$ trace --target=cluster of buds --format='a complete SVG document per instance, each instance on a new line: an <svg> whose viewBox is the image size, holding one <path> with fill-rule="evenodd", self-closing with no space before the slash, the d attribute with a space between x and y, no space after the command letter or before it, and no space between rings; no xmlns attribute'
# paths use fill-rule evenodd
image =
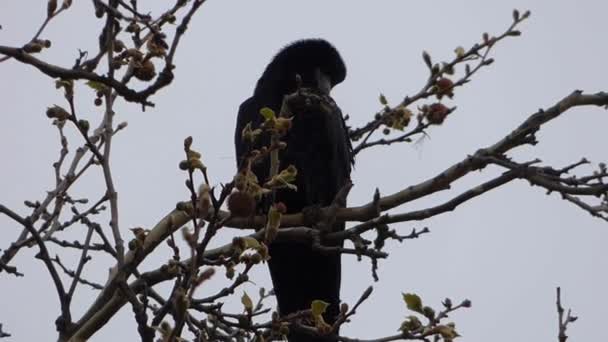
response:
<svg viewBox="0 0 608 342"><path fill-rule="evenodd" d="M268 132L274 137L271 142L271 146L263 146L250 152L245 161L245 167L241 168L235 177L234 182L237 190L229 198L229 208L234 216L249 216L255 209L254 201L271 192L274 189L285 188L296 189L293 183L297 174L297 169L292 164L261 186L257 177L251 170L251 166L256 163L259 159L266 158L270 152L286 148L286 143L277 138L284 135L292 128L292 118L285 117L276 115L275 111L267 107L262 107L258 113L265 119L259 128L253 128L252 123L247 123L241 132L242 140L249 145L253 145L264 132Z"/></svg>
<svg viewBox="0 0 608 342"><path fill-rule="evenodd" d="M153 34L151 38L147 42L146 47L148 51L147 56L148 58L155 57L163 58L166 56L166 52L169 47L166 41L166 36L164 33L157 31L157 33Z"/></svg>
<svg viewBox="0 0 608 342"><path fill-rule="evenodd" d="M413 115L413 113L409 109L404 106L400 105L394 109L389 112L384 118L384 124L392 129L403 131L409 124ZM383 132L388 135L390 132L389 128L386 128Z"/></svg>
<svg viewBox="0 0 608 342"><path fill-rule="evenodd" d="M257 176L251 171L250 167L247 167L240 170L235 177L234 181L237 192L248 195L249 196L256 200L260 199L263 196L271 192L272 191L263 187L259 184ZM233 204L235 208L237 207L246 206L246 205L240 203ZM241 216L250 216L248 215L238 215ZM243 211L241 214L245 214ZM239 195L235 195L238 197Z"/></svg>
<svg viewBox="0 0 608 342"><path fill-rule="evenodd" d="M151 59L154 57L163 57L166 53L166 43L163 38L156 39L152 38L148 41L147 47L148 51L147 55L135 48L127 48L121 40L114 40L114 52L120 53L114 57L112 64L113 67L118 70L124 65L132 65L133 76L142 81L150 81L157 75L155 66ZM153 36L161 36L161 33Z"/></svg>
<svg viewBox="0 0 608 342"><path fill-rule="evenodd" d="M163 264L160 268L161 272L168 274L170 276L178 276L183 274L183 267L178 260L170 259L167 264Z"/></svg>
<svg viewBox="0 0 608 342"><path fill-rule="evenodd" d="M290 165L272 178L262 186L259 183L257 177L248 166L239 171L235 177L235 186L236 190L231 193L227 201L228 208L232 216L239 217L249 217L255 213L257 200L277 189L286 188L292 190L297 190L297 187L292 183L296 181L297 172L296 166ZM275 206L280 213L284 213L286 209L283 203L277 203Z"/></svg>
<svg viewBox="0 0 608 342"><path fill-rule="evenodd" d="M178 167L182 170L188 170L192 172L197 169L198 169L204 172L206 168L201 160L201 154L195 150L191 149L192 141L192 137L187 137L184 142L184 151L185 149L187 159L180 162Z"/></svg>
<svg viewBox="0 0 608 342"><path fill-rule="evenodd" d="M264 184L264 187L271 189L279 189L286 188L297 192L297 186L293 184L296 180L297 174L298 173L297 169L294 165L290 165L281 171Z"/></svg>
<svg viewBox="0 0 608 342"><path fill-rule="evenodd" d="M320 335L325 335L331 332L332 327L324 321L323 315L330 304L321 300L313 300L311 303L311 314L316 327L317 331Z"/></svg>
<svg viewBox="0 0 608 342"><path fill-rule="evenodd" d="M140 26L135 21L131 21L127 26L125 29L126 32L135 34L139 34L139 33L141 30Z"/></svg>
<svg viewBox="0 0 608 342"><path fill-rule="evenodd" d="M36 39L26 44L22 47L22 50L27 53L37 53L41 52L44 48L50 48L51 46L51 40Z"/></svg>
<svg viewBox="0 0 608 342"><path fill-rule="evenodd" d="M432 88L432 90L435 94L438 99L441 100L443 96L446 96L451 99L454 95L453 91L454 85L454 83L448 78L442 77L437 80Z"/></svg>
<svg viewBox="0 0 608 342"><path fill-rule="evenodd" d="M284 203L280 202L271 206L271 207L268 213L268 217L266 225L265 235L264 240L268 245L275 239L278 234L279 229L281 224L282 215L285 214L287 209Z"/></svg>
<svg viewBox="0 0 608 342"><path fill-rule="evenodd" d="M252 127L252 123L250 122L246 124L241 133L243 141L249 145L253 145L258 138L262 133L262 129L258 128L254 129Z"/></svg>
<svg viewBox="0 0 608 342"><path fill-rule="evenodd" d="M141 61L134 61L133 68L133 75L138 79L142 81L149 81L153 79L156 75L155 67L153 63L150 59L145 59Z"/></svg>
<svg viewBox="0 0 608 342"><path fill-rule="evenodd" d="M447 116L447 115L451 113L455 108L449 108L441 103L434 103L430 105L425 105L420 108L421 114L420 114L422 118L426 119L429 124L438 125L442 124Z"/></svg>
<svg viewBox="0 0 608 342"><path fill-rule="evenodd" d="M192 229L187 226L185 226L181 228L182 237L188 244L190 248L196 248L198 241L197 231Z"/></svg>
<svg viewBox="0 0 608 342"><path fill-rule="evenodd" d="M140 250L144 245L145 240L149 232L149 231L143 228L140 227L130 228L135 238L131 240L128 245L129 250L134 251Z"/></svg>
<svg viewBox="0 0 608 342"><path fill-rule="evenodd" d="M201 284L210 279L215 273L215 269L213 268L205 268L207 269L201 271L197 271L197 274L193 277L193 281L192 285L195 289L201 285Z"/></svg>
<svg viewBox="0 0 608 342"><path fill-rule="evenodd" d="M448 298L442 303L446 309L437 315L435 310L429 306L424 306L421 299L418 295L410 293L403 293L403 299L408 309L423 316L428 320L428 324L423 324L419 318L415 315L409 315L399 328L402 332L410 334L423 334L426 336L436 335L436 341L439 337L444 341L451 342L456 338L460 336L456 330L456 325L452 322L440 324L440 320L447 317L449 312L453 311L457 307L453 307L452 301ZM471 306L470 300L464 300L458 307L467 308Z"/></svg>
<svg viewBox="0 0 608 342"><path fill-rule="evenodd" d="M115 55L112 61L112 67L117 70L121 68L124 65L128 65L130 61L139 62L143 61L144 56L142 52L135 48L126 48L120 51L117 55ZM116 45L116 40L115 42L115 46L120 46L120 44Z"/></svg>
<svg viewBox="0 0 608 342"><path fill-rule="evenodd" d="M383 134L389 135L392 129L403 131L405 127L409 124L412 115L411 111L404 106L400 105L394 109L390 108L387 98L383 94L379 94L379 102L383 107L383 111L376 114L375 116L375 120L381 120L384 125L387 127L383 129Z"/></svg>
<svg viewBox="0 0 608 342"><path fill-rule="evenodd" d="M234 257L238 258L238 262L246 264L257 264L261 262L264 262L270 258L268 248L266 244L260 242L252 237L247 236L243 237L235 237L232 242L232 249Z"/></svg>
<svg viewBox="0 0 608 342"><path fill-rule="evenodd" d="M277 134L281 136L285 135L292 127L292 121L293 117L288 118L281 116L277 117L274 111L271 108L265 107L260 109L260 113L264 118L265 120L262 126L263 129Z"/></svg>

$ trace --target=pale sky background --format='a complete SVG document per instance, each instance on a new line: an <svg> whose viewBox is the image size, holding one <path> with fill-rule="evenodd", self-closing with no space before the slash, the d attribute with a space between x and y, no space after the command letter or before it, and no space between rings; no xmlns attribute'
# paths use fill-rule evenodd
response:
<svg viewBox="0 0 608 342"><path fill-rule="evenodd" d="M213 182L228 182L234 171L233 132L238 105L251 94L255 83L271 57L284 45L299 38L322 37L332 42L340 51L348 67L348 77L332 93L344 112L350 114L352 123L363 124L379 109L378 94L383 92L392 104L417 91L428 76L420 54L425 49L437 60L452 58L454 48L478 42L483 32L500 33L510 24L512 8L531 9L532 17L522 25L523 36L497 45L494 64L479 74L448 103L459 107L443 126L433 128L423 143L372 149L359 155L350 204L361 204L370 200L375 186L387 194L422 181L476 151L497 141L540 107L547 107L577 88L592 92L608 89L606 81L608 3L601 1L295 1L209 1L197 13L176 57L176 81L153 98L157 107L142 113L137 105L120 103L117 107L117 121L129 121L128 129L115 138L112 165L119 196L121 226L125 237L130 226L150 227L188 195L183 183L184 175L176 166L182 158L182 138L192 134L196 148L201 151ZM452 316L464 341L557 341L555 286L563 286L563 303L581 317L568 329L572 341L607 341L608 290L608 225L558 198L519 180L465 204L457 210L426 221L394 225L402 234L428 225L432 232L419 240L389 244L390 259L380 262L380 279L371 298L342 332L349 337L372 338L394 334L407 313L400 292L417 292L425 302L437 308L447 295L456 302L469 297L474 306ZM51 165L59 155L57 132L43 113L48 105L65 103L61 93L53 88L53 81L32 68L12 61L0 64L0 98L2 102L0 202L26 216L23 200L41 200L54 181ZM56 339L54 321L59 313L58 301L46 268L33 257L37 248L21 252L11 263L27 276L22 278L0 273L0 321L13 336L6 341L47 341ZM540 145L514 153L520 162L537 157L559 168L584 156L594 162L608 161L606 146L607 111L592 107L573 110L547 126L539 133ZM52 39L53 47L40 57L70 68L79 49L96 51L97 32L104 22L94 19L91 1L74 1L73 8L53 22L42 37ZM0 45L20 46L32 36L46 14L46 1L3 0L0 4ZM344 256L342 300L352 304L372 281L369 261ZM131 311L127 306L91 341L139 340ZM458 182L451 192L399 208L397 212L434 205L498 173L490 168ZM80 115L96 123L102 115L89 88L79 87L76 93ZM74 198L87 194L94 202L103 192L103 177L95 170L72 193ZM0 215L0 248L6 248L22 229ZM102 256L84 272L89 279L104 283L110 262ZM97 293L79 288L73 315L78 318ZM140 270L151 269L168 259L169 252L165 247ZM260 267L251 275L257 285L269 285L266 267ZM199 294L210 293L224 281L221 271L210 288L199 289ZM228 307L241 311L239 290ZM77 255L62 254L65 263L76 263ZM226 231L216 242L228 241L235 231ZM72 150L81 141L70 133ZM257 299L257 287L250 285L248 292ZM84 230L65 238L84 238Z"/></svg>

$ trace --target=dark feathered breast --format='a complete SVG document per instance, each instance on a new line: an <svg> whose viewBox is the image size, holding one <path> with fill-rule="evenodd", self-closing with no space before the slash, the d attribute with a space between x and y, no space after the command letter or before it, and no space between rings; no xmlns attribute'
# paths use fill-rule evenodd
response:
<svg viewBox="0 0 608 342"><path fill-rule="evenodd" d="M291 130L281 139L287 143L287 148L280 152L281 169L293 164L299 170L296 181L297 191L281 190L276 193L276 201L284 202L289 213L299 212L306 207L315 205L326 206L330 204L342 186L349 181L353 159L351 146L341 111L328 96L326 105L307 107L294 113ZM263 119L259 112L262 107L268 107L279 113L283 97L297 90L296 75L300 76L304 87L314 87L315 69L329 76L332 87L345 79L346 69L343 62L335 47L323 40L313 39L298 41L286 47L278 53L267 67L257 83L253 96L242 103L239 109L235 137L237 164L241 168L243 159L249 150L269 145L270 139L268 135L262 136L254 146L248 146L243 142L241 133L246 124L251 122L255 128L262 123ZM341 273L340 256L323 254L315 251L307 244L285 243L272 243L269 264L281 315L309 308L312 300L320 299L330 303L326 317L326 321L333 322L338 312ZM267 180L269 172L269 161L265 160L251 168L261 182ZM290 341L325 341L301 336L294 332L290 336ZM343 224L335 224L333 230L345 229Z"/></svg>

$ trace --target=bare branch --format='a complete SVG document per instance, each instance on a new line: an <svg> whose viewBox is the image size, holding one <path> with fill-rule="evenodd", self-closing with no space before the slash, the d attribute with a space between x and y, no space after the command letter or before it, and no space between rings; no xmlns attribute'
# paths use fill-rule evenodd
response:
<svg viewBox="0 0 608 342"><path fill-rule="evenodd" d="M557 287L556 292L557 292L556 297L556 303L558 315L558 321L559 325L558 334L558 342L566 342L568 337L566 334L567 328L569 323L574 322L579 318L576 316L572 316L569 308L567 312L566 317L564 317L564 309L561 303L561 291L560 287Z"/></svg>

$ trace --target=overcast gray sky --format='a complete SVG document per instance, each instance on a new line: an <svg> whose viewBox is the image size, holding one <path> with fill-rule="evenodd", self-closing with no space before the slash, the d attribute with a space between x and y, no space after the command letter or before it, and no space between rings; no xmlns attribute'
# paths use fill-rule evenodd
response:
<svg viewBox="0 0 608 342"><path fill-rule="evenodd" d="M279 1L209 1L197 13L176 57L175 82L155 96L156 108L142 113L136 105L120 103L117 107L118 121L129 121L128 129L115 138L112 164L120 198L121 227L150 226L188 195L177 165L182 156L182 138L192 134L214 182L228 182L234 172L233 131L238 105L252 93L254 85L269 60L284 44L305 37L322 37L332 42L341 52L350 74L334 91L334 97L353 124L366 122L379 108L378 94L383 92L392 104L420 89L427 75L420 53L425 49L437 60L452 58L454 48L478 42L483 32L500 33L510 24L512 8L531 9L532 17L522 25L523 36L503 42L495 50L496 62L477 76L449 102L459 107L443 126L433 128L422 143L373 149L360 154L353 177L355 185L349 203L367 203L376 187L386 194L426 179L480 148L497 141L538 108L550 106L576 88L591 92L608 89L606 81L608 3L596 0L570 1ZM372 297L343 331L346 336L369 338L393 334L407 314L400 292L417 292L426 303L438 307L446 295L457 301L469 297L474 306L453 316L463 341L557 341L555 286L562 286L564 304L581 317L568 331L573 341L607 341L608 293L607 224L541 190L519 180L465 204L457 210L423 222L394 225L402 232L428 226L433 233L403 244L389 243L390 258L380 263L380 280ZM0 64L0 97L2 101L0 203L27 215L23 200L41 200L54 181L51 164L57 159L59 148L56 130L43 115L47 106L64 101L51 80L30 67L11 61ZM31 250L19 254L12 263L27 275L23 279L0 273L0 321L13 336L9 341L55 340L54 322L60 311L50 278ZM606 134L608 115L598 107L573 110L547 126L539 133L540 145L513 154L521 161L536 157L559 168L584 156L594 162L607 161ZM41 54L42 59L70 67L79 49L94 51L101 22L94 19L90 1L74 1L73 7L50 25L43 37L53 40L53 48ZM46 1L1 1L0 6L0 45L18 46L28 40L45 17ZM352 304L372 281L369 262L344 257L343 300ZM138 340L130 309L126 308L91 341ZM95 123L102 116L88 88L78 87L77 96L81 115ZM74 197L89 195L93 201L103 192L103 177L93 171L73 193ZM0 248L6 248L21 229L0 215ZM84 273L93 280L104 283L110 262L102 258ZM457 183L453 191L463 190L499 172L490 168ZM93 298L95 292L83 288L77 292L76 318ZM450 194L440 194L395 211L426 207L447 198ZM257 285L269 286L269 278L263 266L252 275ZM168 258L168 250L153 257L142 269L154 267ZM234 232L228 230L217 242L228 241ZM230 306L240 311L238 296ZM66 262L76 260L75 254L67 254ZM80 141L73 137L72 148ZM258 293L251 284L250 293Z"/></svg>

